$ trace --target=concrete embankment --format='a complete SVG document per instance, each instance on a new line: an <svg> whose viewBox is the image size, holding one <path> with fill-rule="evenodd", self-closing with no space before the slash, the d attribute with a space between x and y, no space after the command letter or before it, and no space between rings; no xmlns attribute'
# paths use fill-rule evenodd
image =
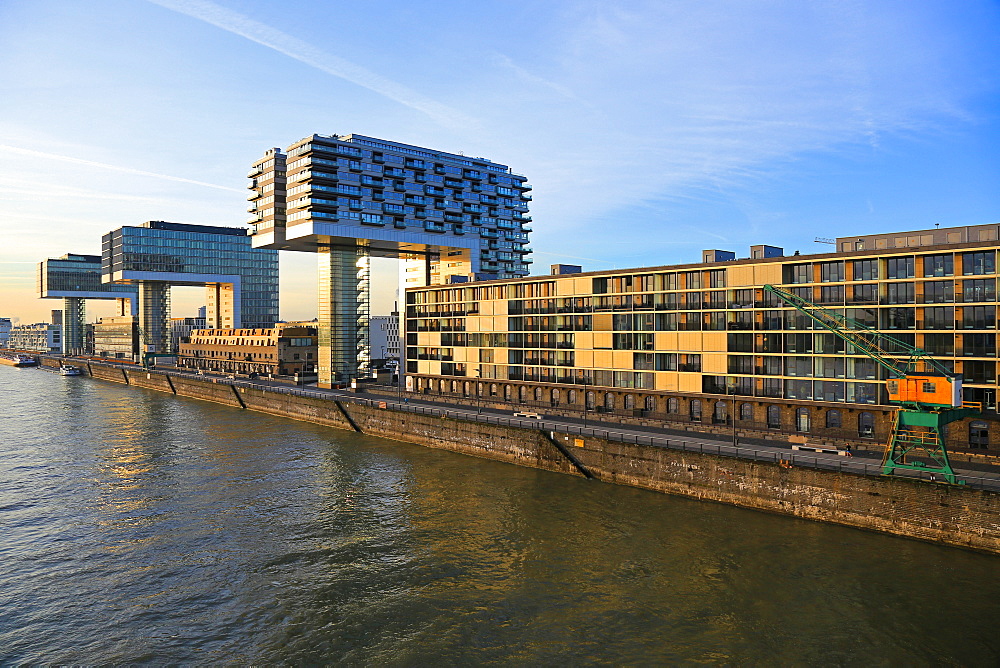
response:
<svg viewBox="0 0 1000 668"><path fill-rule="evenodd" d="M236 407L505 462L641 488L888 533L1000 554L1000 493L894 477L880 477L763 462L542 430L381 408L378 402L356 403L342 397L328 398L301 396L267 388L246 388L218 379L137 368L122 368L80 361L80 365L95 378L223 404Z"/></svg>

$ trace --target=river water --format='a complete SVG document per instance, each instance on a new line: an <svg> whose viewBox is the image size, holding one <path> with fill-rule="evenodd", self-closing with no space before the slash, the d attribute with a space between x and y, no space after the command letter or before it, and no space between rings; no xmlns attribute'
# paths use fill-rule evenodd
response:
<svg viewBox="0 0 1000 668"><path fill-rule="evenodd" d="M0 366L0 663L330 663L352 665L586 664L833 665L997 665L1000 660L1000 558L970 552L578 479L360 435L85 378Z"/></svg>

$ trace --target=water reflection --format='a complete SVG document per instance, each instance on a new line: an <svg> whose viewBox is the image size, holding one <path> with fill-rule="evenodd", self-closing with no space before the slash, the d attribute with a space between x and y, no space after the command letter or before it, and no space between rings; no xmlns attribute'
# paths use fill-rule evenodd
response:
<svg viewBox="0 0 1000 668"><path fill-rule="evenodd" d="M0 432L7 449L0 461L1 605L0 656L6 663L242 663L265 662L411 665L484 663L561 664L993 664L1000 650L993 624L1000 611L1000 562L994 557L534 471L85 379L73 385L45 372L14 376L0 367L0 390L9 401Z"/></svg>

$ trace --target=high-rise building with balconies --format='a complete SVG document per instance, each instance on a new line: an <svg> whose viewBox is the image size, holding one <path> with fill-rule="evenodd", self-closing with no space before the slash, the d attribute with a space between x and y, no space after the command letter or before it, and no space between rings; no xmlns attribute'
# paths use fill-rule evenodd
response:
<svg viewBox="0 0 1000 668"><path fill-rule="evenodd" d="M403 288L473 280L514 279L527 275L530 261L528 203L530 186L507 166L487 160L354 134L307 137L289 146L286 154L274 147L255 163L249 175L254 247L320 253L319 376L322 385L351 378L366 367L371 357L369 340L369 257L376 256L404 259L400 282Z"/></svg>

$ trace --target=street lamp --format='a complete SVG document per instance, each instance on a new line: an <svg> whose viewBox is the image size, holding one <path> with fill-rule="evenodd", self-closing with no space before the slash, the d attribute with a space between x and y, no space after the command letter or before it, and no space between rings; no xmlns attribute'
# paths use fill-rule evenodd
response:
<svg viewBox="0 0 1000 668"><path fill-rule="evenodd" d="M476 379L475 384L476 402L477 410L477 414L481 414L481 395L480 390L481 368L477 367L475 370L475 377Z"/></svg>
<svg viewBox="0 0 1000 668"><path fill-rule="evenodd" d="M731 404L732 436L733 447L738 447L737 424L737 408L736 399L737 395L736 391L737 387L735 379L731 383L727 381L727 396L731 392L732 397Z"/></svg>

